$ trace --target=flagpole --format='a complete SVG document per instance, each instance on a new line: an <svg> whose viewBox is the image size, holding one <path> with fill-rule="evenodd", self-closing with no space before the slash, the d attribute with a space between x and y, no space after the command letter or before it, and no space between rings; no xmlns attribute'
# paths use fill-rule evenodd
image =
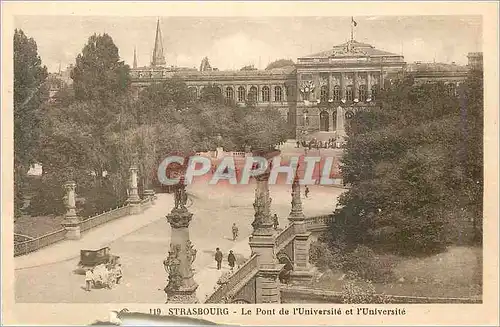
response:
<svg viewBox="0 0 500 327"><path fill-rule="evenodd" d="M354 19L353 21L353 16L351 16L351 25L350 23L351 27L351 41L353 41L353 23Z"/></svg>

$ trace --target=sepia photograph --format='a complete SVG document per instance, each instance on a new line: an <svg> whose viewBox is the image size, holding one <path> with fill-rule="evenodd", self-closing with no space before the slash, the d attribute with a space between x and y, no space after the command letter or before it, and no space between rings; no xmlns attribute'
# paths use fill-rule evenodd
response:
<svg viewBox="0 0 500 327"><path fill-rule="evenodd" d="M292 304L288 316L349 315L341 305L358 305L351 314L362 316L381 315L375 305L394 305L382 314L403 317L411 304L482 304L485 177L485 123L483 51L484 22L482 15L415 15L271 16L175 16L159 11L155 15L15 15L12 19L12 145L12 239L13 261L13 301L17 304L159 304L144 314L203 318L228 315L234 310L212 305L265 304L253 308L252 314L270 319L279 312L271 304ZM115 316L127 316L129 310L115 305ZM330 304L317 312L311 305Z"/></svg>

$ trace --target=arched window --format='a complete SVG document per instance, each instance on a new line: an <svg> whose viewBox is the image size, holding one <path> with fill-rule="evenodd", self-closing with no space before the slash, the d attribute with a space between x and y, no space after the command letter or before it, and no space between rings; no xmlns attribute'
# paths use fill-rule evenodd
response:
<svg viewBox="0 0 500 327"><path fill-rule="evenodd" d="M233 100L234 96L234 91L232 87L227 87L226 90L226 99L231 100Z"/></svg>
<svg viewBox="0 0 500 327"><path fill-rule="evenodd" d="M456 95L456 90L455 85L454 83L450 83L446 85L446 88L448 96L452 97Z"/></svg>
<svg viewBox="0 0 500 327"><path fill-rule="evenodd" d="M352 101L353 99L353 87L352 85L348 85L346 88L346 101Z"/></svg>
<svg viewBox="0 0 500 327"><path fill-rule="evenodd" d="M371 98L374 102L377 98L378 94L378 85L376 84L371 87L371 91L372 95L371 94Z"/></svg>
<svg viewBox="0 0 500 327"><path fill-rule="evenodd" d="M262 101L265 102L269 102L270 100L270 90L268 86L264 86L263 88L262 86Z"/></svg>
<svg viewBox="0 0 500 327"><path fill-rule="evenodd" d="M328 87L326 85L322 85L320 91L320 98L321 102L327 102L328 100Z"/></svg>
<svg viewBox="0 0 500 327"><path fill-rule="evenodd" d="M192 100L196 100L198 98L198 94L197 89L196 87L189 87L190 97L191 95Z"/></svg>
<svg viewBox="0 0 500 327"><path fill-rule="evenodd" d="M282 88L280 86L276 86L274 89L274 94L275 96L274 101L277 102L281 102L282 100Z"/></svg>
<svg viewBox="0 0 500 327"><path fill-rule="evenodd" d="M359 88L359 101L362 102L366 101L367 92L366 85L360 85Z"/></svg>
<svg viewBox="0 0 500 327"><path fill-rule="evenodd" d="M335 85L333 89L333 100L336 101L340 101L340 87L337 85Z"/></svg>
<svg viewBox="0 0 500 327"><path fill-rule="evenodd" d="M246 98L246 89L242 86L241 85L238 89L238 102L244 102Z"/></svg>
<svg viewBox="0 0 500 327"><path fill-rule="evenodd" d="M218 95L222 95L222 88L218 86L216 86L216 91Z"/></svg>
<svg viewBox="0 0 500 327"><path fill-rule="evenodd" d="M249 91L248 97L249 101L257 102L257 95L258 94L257 87L253 86L252 86Z"/></svg>

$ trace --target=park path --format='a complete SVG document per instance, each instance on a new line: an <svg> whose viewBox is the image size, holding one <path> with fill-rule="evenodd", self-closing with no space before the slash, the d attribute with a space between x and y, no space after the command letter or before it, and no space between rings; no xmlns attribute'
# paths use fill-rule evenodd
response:
<svg viewBox="0 0 500 327"><path fill-rule="evenodd" d="M151 206L141 213L136 215L130 215L122 217L92 229L83 234L79 240L65 240L43 248L37 251L21 256L15 257L14 261L16 270L51 264L79 257L81 249L98 249L106 246L117 239L133 232L165 216L173 205L173 196L169 194L159 194L156 205Z"/></svg>
<svg viewBox="0 0 500 327"><path fill-rule="evenodd" d="M162 263L167 254L170 242L170 226L164 217L170 212L173 206L171 195L159 194L156 204L139 215L120 218L85 234L81 240L64 242L24 257L17 257L17 268L23 268L20 263L24 263L24 269L15 269L15 296L17 302L48 303L165 303L165 295L162 290L168 279ZM218 187L189 186L187 190L192 195L193 205L188 208L194 214L190 226L190 238L198 252L193 267L195 271L195 279L199 285L197 293L200 302L204 301L207 295L211 293L220 275L228 270L227 263L227 254L232 248L237 258L237 264L241 264L251 256L247 238L251 235L254 210L252 204L254 200L254 185ZM88 292L83 291L84 277L72 273L78 262L79 250L83 248L96 248L100 246L110 246L113 254L119 255L124 271L123 283L111 290L99 289ZM303 200L304 211L307 216L331 213L335 206L336 198L343 190L327 187L311 186L311 197ZM272 199L272 212L278 214L281 229L286 227L291 204L290 190L288 185L273 185L269 188ZM214 255L216 247L220 247L224 255L223 271L216 271ZM240 237L236 242L232 241L231 226L234 221L239 226Z"/></svg>

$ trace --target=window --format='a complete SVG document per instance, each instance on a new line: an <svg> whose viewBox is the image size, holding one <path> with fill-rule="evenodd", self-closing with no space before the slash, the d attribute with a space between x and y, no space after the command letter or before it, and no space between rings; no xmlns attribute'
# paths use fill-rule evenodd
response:
<svg viewBox="0 0 500 327"><path fill-rule="evenodd" d="M376 100L378 93L378 85L376 84L372 86L371 89L372 93L371 98L374 102Z"/></svg>
<svg viewBox="0 0 500 327"><path fill-rule="evenodd" d="M366 101L367 92L366 87L366 85L360 85L359 88L359 101L362 102Z"/></svg>
<svg viewBox="0 0 500 327"><path fill-rule="evenodd" d="M353 99L353 87L352 85L348 85L346 88L346 101L352 101Z"/></svg>
<svg viewBox="0 0 500 327"><path fill-rule="evenodd" d="M231 100L234 98L234 91L232 87L227 87L226 90L226 99Z"/></svg>
<svg viewBox="0 0 500 327"><path fill-rule="evenodd" d="M265 102L269 102L270 100L270 92L269 87L265 86L262 89L262 101Z"/></svg>
<svg viewBox="0 0 500 327"><path fill-rule="evenodd" d="M248 99L249 101L253 101L256 102L257 100L257 93L258 95L257 87L253 86L250 89Z"/></svg>
<svg viewBox="0 0 500 327"><path fill-rule="evenodd" d="M340 101L340 87L337 85L335 85L333 91L333 100L336 101Z"/></svg>
<svg viewBox="0 0 500 327"><path fill-rule="evenodd" d="M276 86L274 90L275 97L274 100L276 102L281 102L282 100L282 88L280 86Z"/></svg>
<svg viewBox="0 0 500 327"><path fill-rule="evenodd" d="M450 83L446 85L446 88L448 96L452 97L456 95L456 91L455 84L451 83Z"/></svg>
<svg viewBox="0 0 500 327"><path fill-rule="evenodd" d="M326 85L322 85L320 91L320 98L321 102L327 102L328 100L328 87Z"/></svg>
<svg viewBox="0 0 500 327"><path fill-rule="evenodd" d="M244 87L242 86L241 85L238 89L238 102L244 102L246 98L246 91Z"/></svg>
<svg viewBox="0 0 500 327"><path fill-rule="evenodd" d="M217 95L222 95L222 91L221 87L218 87L217 85L216 89Z"/></svg>
<svg viewBox="0 0 500 327"><path fill-rule="evenodd" d="M196 87L189 87L189 89L190 95L193 100L196 100L198 97L198 93Z"/></svg>

